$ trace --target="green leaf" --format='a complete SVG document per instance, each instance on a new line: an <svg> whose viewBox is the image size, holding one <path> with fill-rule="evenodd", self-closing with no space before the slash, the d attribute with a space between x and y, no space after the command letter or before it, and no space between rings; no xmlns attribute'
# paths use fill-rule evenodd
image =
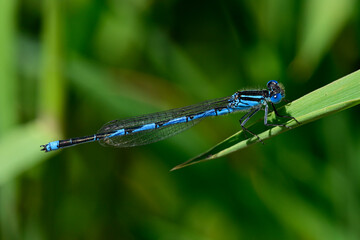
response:
<svg viewBox="0 0 360 240"><path fill-rule="evenodd" d="M341 1L333 0L319 0L317 1L306 1L301 18L302 26L300 29L299 38L299 43L297 55L294 62L294 66L296 68L296 73L305 76L311 75L331 46L340 35L353 15L356 8L357 1L351 0L345 0Z"/></svg>
<svg viewBox="0 0 360 240"><path fill-rule="evenodd" d="M279 109L279 113L283 115L287 115L295 117L301 124L299 126L294 120L290 120L285 124L292 128L298 127L305 124L326 116L332 114L336 113L356 105L360 103L360 70L357 71L327 85L308 94ZM225 156L233 152L243 149L252 144L257 142L256 137L248 138L244 138L241 130L239 132L230 137L207 151L192 159L173 168L172 170L176 170L196 163L213 159ZM281 133L290 130L283 127L273 127L268 129L261 122L254 127L249 129L254 132L263 140L268 139ZM269 115L268 119L270 123L277 120L273 112ZM255 122L259 122L259 116Z"/></svg>

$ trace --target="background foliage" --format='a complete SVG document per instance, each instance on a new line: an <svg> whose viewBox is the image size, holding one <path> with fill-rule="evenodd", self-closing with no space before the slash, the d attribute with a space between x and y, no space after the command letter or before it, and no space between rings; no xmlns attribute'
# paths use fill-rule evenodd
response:
<svg viewBox="0 0 360 240"><path fill-rule="evenodd" d="M359 2L355 0L289 0L250 0L204 1L177 0L163 1L135 0L84 0L58 1L15 0L0 2L0 230L2 239L272 239L358 239L360 235L360 143L359 106L292 130L266 141L265 145L257 144L221 159L171 172L172 167L206 150L239 130L239 114L206 120L190 130L164 141L146 146L126 149L104 148L97 144L88 144L47 154L40 152L39 145L58 139L92 134L107 121L186 105L213 98L227 96L242 88L263 88L268 80L277 79L286 86L288 100L293 100L358 69L360 62L360 23Z"/></svg>

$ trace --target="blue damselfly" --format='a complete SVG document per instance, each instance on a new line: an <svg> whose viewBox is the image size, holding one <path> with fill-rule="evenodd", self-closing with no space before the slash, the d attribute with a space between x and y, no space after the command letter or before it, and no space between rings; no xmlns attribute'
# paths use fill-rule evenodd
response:
<svg viewBox="0 0 360 240"><path fill-rule="evenodd" d="M115 120L106 124L95 134L88 136L55 141L49 143L41 146L43 151L47 152L84 143L99 141L102 145L118 147L130 147L143 145L155 142L166 138L176 134L194 125L206 117L224 115L235 112L242 111L249 111L239 120L242 129L256 137L261 142L260 137L246 128L245 125L251 117L259 111L264 108L265 112L264 119L264 124L268 126L278 126L291 128L282 124L270 124L267 120L269 108L269 104L271 104L277 117L289 118L299 123L294 117L280 115L277 111L274 105L280 102L285 96L284 88L276 81L272 80L267 83L267 89L263 90L253 90L239 91L228 97L221 98L207 101L197 104L161 112L144 115L121 120Z"/></svg>

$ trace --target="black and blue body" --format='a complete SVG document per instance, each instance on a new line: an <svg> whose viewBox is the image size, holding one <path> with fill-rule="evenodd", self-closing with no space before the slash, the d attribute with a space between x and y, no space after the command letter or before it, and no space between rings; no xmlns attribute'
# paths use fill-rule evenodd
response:
<svg viewBox="0 0 360 240"><path fill-rule="evenodd" d="M226 115L227 114L240 111L248 111L240 120L240 124L244 131L249 133L257 137L259 141L263 142L258 136L244 127L247 121L256 113L264 108L265 112L264 119L264 124L268 126L279 126L288 127L281 124L269 124L267 121L268 110L269 104L271 104L277 117L281 117L290 118L298 122L294 117L279 115L274 105L280 102L285 96L284 88L276 81L272 80L267 83L267 89L263 90L256 90L238 91L231 96L207 101L197 104L161 112L120 120L115 120L106 124L95 134L88 136L55 141L49 143L45 145L41 145L43 151L47 152L84 143L99 141L101 145L119 147L130 147L144 145L158 141L176 134L194 125L206 117Z"/></svg>

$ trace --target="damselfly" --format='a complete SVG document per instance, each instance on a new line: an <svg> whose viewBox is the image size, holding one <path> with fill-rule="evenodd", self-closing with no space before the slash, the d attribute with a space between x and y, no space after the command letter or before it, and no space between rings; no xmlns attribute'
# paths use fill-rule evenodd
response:
<svg viewBox="0 0 360 240"><path fill-rule="evenodd" d="M265 112L264 119L265 126L278 126L291 128L283 124L271 124L267 121L269 106L271 104L277 117L289 118L299 123L294 117L280 115L277 111L274 105L280 102L285 96L284 88L276 81L272 80L267 83L267 89L263 90L255 90L239 91L228 97L211 100L181 108L120 120L114 120L104 125L96 134L88 136L55 141L49 143L45 145L41 145L43 151L47 152L84 143L98 141L104 146L125 147L130 147L143 145L155 142L166 138L176 134L194 125L207 117L224 115L235 112L242 111L249 111L239 120L244 133L247 132L256 137L261 142L260 137L246 128L245 125L251 117L259 111L264 108Z"/></svg>

